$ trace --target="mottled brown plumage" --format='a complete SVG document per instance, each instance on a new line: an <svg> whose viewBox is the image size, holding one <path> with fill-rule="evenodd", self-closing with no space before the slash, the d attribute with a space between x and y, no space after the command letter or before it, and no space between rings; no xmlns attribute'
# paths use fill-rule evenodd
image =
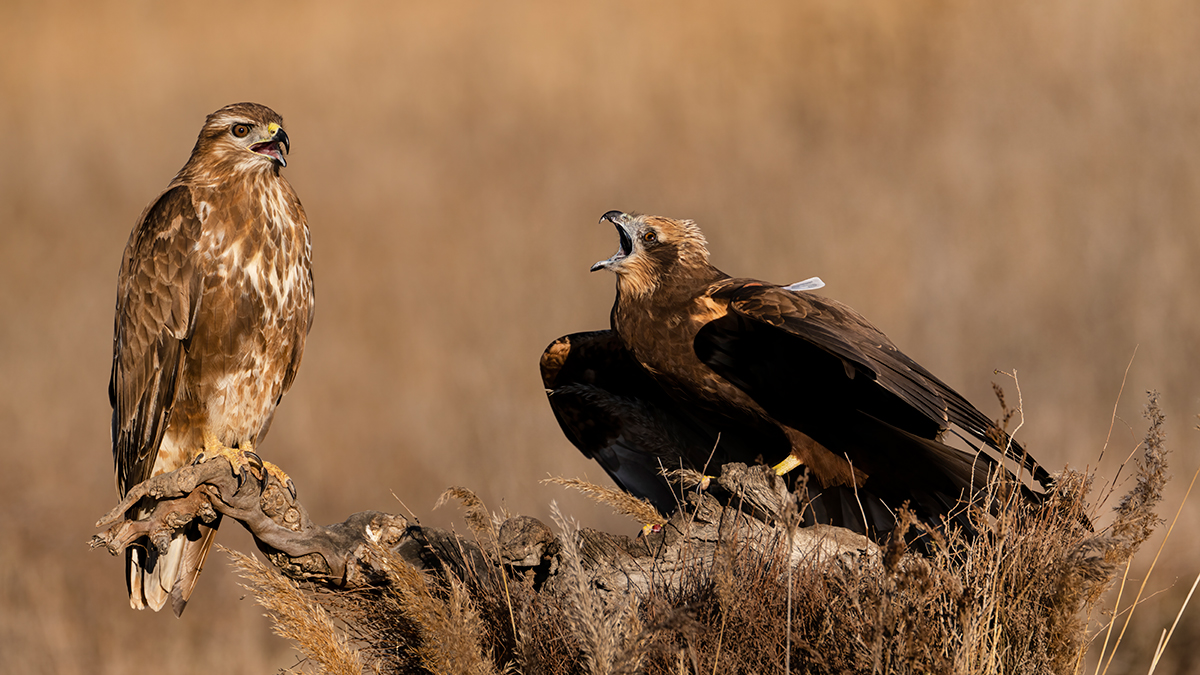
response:
<svg viewBox="0 0 1200 675"><path fill-rule="evenodd" d="M1044 488L1051 483L1049 474L962 396L898 350L886 336L849 307L797 287L783 287L751 279L734 279L709 264L706 240L693 222L609 212L602 220L615 224L621 241L618 253L592 267L617 273L617 296L611 315L612 330L567 336L553 343L542 358L542 373L555 414L568 437L587 455L596 457L622 487L654 501L660 509L673 507L667 483L657 473L658 464L710 470L726 461L796 463L809 467L814 519L881 536L893 529L893 511L906 502L931 525L961 513L960 499L972 499L1006 458ZM970 450L947 445L949 433L963 439Z"/></svg>
<svg viewBox="0 0 1200 675"><path fill-rule="evenodd" d="M110 388L113 450L119 494L153 475L172 471L205 455L251 450L266 435L276 406L295 378L314 311L309 238L304 210L290 185L279 173L291 144L278 114L259 104L241 103L225 107L208 116L189 159L162 194L147 207L130 236L119 273ZM127 551L129 592L132 607L161 609L169 598L177 615L189 598L215 532L216 522L210 527L194 524L175 532L168 554L160 555L148 542Z"/></svg>

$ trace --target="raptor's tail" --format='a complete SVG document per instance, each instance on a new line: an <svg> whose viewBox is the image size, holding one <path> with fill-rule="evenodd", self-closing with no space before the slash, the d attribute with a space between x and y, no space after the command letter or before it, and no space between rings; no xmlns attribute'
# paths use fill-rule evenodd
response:
<svg viewBox="0 0 1200 675"><path fill-rule="evenodd" d="M209 525L193 522L177 532L171 541L165 554L160 554L146 539L126 549L127 582L131 607L138 610L148 608L158 612L170 601L172 609L177 617L181 614L193 591L210 549L220 522L219 518Z"/></svg>

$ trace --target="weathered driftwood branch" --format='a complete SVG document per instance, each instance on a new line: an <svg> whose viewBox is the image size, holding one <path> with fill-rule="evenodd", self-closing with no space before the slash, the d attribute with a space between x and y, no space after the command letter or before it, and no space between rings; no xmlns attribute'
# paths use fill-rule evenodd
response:
<svg viewBox="0 0 1200 675"><path fill-rule="evenodd" d="M355 513L340 524L317 526L291 490L267 472L263 481L233 474L227 462L215 460L154 477L135 487L125 499L96 524L109 529L93 538L92 547L104 546L115 555L144 535L156 546L166 546L171 531L193 520L211 522L219 514L238 521L253 535L260 550L288 576L343 590L384 583L388 573L373 552L383 547L418 569L440 572L451 571L462 579L477 578L499 564L514 572L532 572L543 581L537 586L554 590L562 542L546 524L525 515L507 519L496 532L478 532L475 539L420 525L402 516L373 511ZM794 499L767 468L727 464L706 492L690 492L683 507L656 532L634 538L587 529L572 533L584 567L598 589L645 594L655 587L677 583L686 567L711 563L720 546L732 543L773 556L782 551L793 566L841 555L877 555L877 548L866 538L841 528L822 526L799 528L784 525L796 521ZM130 519L127 514L146 496L155 502L153 513L142 519Z"/></svg>

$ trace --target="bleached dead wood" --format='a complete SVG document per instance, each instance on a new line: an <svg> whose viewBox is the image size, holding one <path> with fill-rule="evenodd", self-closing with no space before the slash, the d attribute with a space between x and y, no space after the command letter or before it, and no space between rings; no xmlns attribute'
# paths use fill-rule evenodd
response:
<svg viewBox="0 0 1200 675"><path fill-rule="evenodd" d="M342 523L324 526L314 523L294 493L268 472L264 481L234 475L227 462L215 460L154 477L141 484L96 524L107 530L93 538L92 547L105 547L115 555L145 535L153 545L166 545L171 531L195 519L210 523L219 513L244 525L268 559L290 577L337 589L355 589L387 582L387 574L376 553L381 548L389 550L414 567L438 574L450 572L465 580L494 571L489 568L502 564L510 573L536 575L538 588L557 592L562 535L575 536L581 564L597 590L640 595L685 582L689 568L711 566L721 547L736 544L739 551L758 551L795 566L825 560L831 556L876 557L879 550L865 537L834 526L786 527L787 521L795 522L793 498L767 468L728 464L705 492L688 492L685 504L659 530L636 538L584 528L575 533L557 533L538 520L524 515L507 519L481 548L480 539L422 526L401 515L370 511L353 514ZM128 519L129 510L146 496L157 504L148 518Z"/></svg>

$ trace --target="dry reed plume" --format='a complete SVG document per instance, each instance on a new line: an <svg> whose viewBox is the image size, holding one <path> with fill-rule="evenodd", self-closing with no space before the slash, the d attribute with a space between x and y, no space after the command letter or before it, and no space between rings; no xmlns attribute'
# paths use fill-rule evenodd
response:
<svg viewBox="0 0 1200 675"><path fill-rule="evenodd" d="M609 506L614 512L634 519L644 524L662 525L667 519L654 508L647 500L638 498L622 490L601 486L583 480L554 477L541 481L545 483L556 484L565 487L578 490L597 502Z"/></svg>

